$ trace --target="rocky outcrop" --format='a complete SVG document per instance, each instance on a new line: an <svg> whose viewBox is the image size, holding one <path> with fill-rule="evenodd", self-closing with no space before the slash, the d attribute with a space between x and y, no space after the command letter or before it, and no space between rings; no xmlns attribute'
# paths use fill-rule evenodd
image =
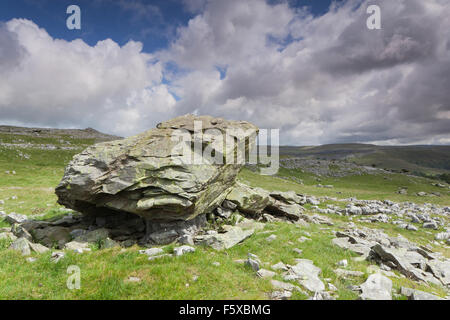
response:
<svg viewBox="0 0 450 320"><path fill-rule="evenodd" d="M187 115L159 124L156 128L126 139L97 144L76 155L66 169L63 179L56 189L59 203L67 207L86 214L101 215L113 215L119 212L131 213L152 221L170 221L189 220L201 214L211 212L222 203L233 184L242 164L238 163L230 163L231 156L235 156L238 144L244 144L246 151L251 147L258 129L250 123L241 121L229 121L208 116L199 116ZM208 162L202 157L206 151L216 159L226 159L224 164ZM238 143L232 148L216 142L226 137ZM192 161L186 161L186 151L192 152ZM196 164L195 158L200 157L203 162ZM200 124L201 131L195 128Z"/></svg>

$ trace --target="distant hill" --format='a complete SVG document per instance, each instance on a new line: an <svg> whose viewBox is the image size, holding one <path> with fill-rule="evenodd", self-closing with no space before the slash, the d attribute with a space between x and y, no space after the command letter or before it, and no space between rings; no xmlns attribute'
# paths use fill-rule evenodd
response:
<svg viewBox="0 0 450 320"><path fill-rule="evenodd" d="M110 141L114 140L121 139L121 137L105 134L91 128L81 129L63 129L41 128L31 128L15 126L6 126L0 125L0 136L5 135L24 136L36 138L60 138L83 139L87 139L91 140L96 143L99 142Z"/></svg>
<svg viewBox="0 0 450 320"><path fill-rule="evenodd" d="M407 146L380 146L368 144L331 144L329 145L300 147L288 146L280 146L280 155L283 157L294 157L314 159L335 160L342 160L355 163L360 165L371 166L394 171L405 172L420 175L429 175L450 174L450 146L428 146L423 145Z"/></svg>

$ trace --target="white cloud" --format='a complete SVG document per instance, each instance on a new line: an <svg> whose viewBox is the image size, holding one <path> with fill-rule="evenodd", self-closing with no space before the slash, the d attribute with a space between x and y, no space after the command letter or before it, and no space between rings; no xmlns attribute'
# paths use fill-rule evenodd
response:
<svg viewBox="0 0 450 320"><path fill-rule="evenodd" d="M80 40L70 42L53 38L31 21L22 19L13 19L1 27L1 33L9 37L0 37L2 47L16 47L22 54L20 60L14 64L14 67L4 71L0 80L0 117L3 122L10 122L51 126L93 127L108 132L125 135L148 129L156 122L166 118L171 113L176 101L162 82L162 66L153 56L142 52L142 43L130 41L122 47L109 39L99 42L94 46L90 46ZM15 57L1 56L2 65L9 65L7 60Z"/></svg>
<svg viewBox="0 0 450 320"><path fill-rule="evenodd" d="M446 0L397 0L377 0L382 13L382 30L368 30L366 26L366 7L375 1L350 0L336 4L324 16L314 17L303 9L289 7L285 2L272 6L261 0L185 0L187 10L198 13L187 25L178 29L177 35L167 49L151 54L143 53L141 43L131 41L121 48L110 39L91 47L80 40L69 42L51 38L46 32L28 20L13 20L0 27L0 45L9 49L0 51L0 71L7 76L0 78L0 118L12 122L33 123L51 126L91 126L104 131L126 135L153 127L159 121L190 112L251 121L262 128L281 128L281 143L298 145L341 142L413 143L448 143L450 134L450 35L450 7ZM162 76L170 80L169 84L162 83Z"/></svg>
<svg viewBox="0 0 450 320"><path fill-rule="evenodd" d="M302 9L293 9L284 4L270 5L262 1L251 0L247 1L208 1L203 11L178 31L178 37L169 48L157 54L159 59L176 63L181 68L192 72L172 79L177 88L177 94L181 99L177 104L177 110L181 113L193 110L203 113L251 121L262 127L282 128L281 139L283 143L308 144L353 141L367 142L396 140L402 143L449 141L438 137L450 135L450 122L442 114L450 109L450 94L446 88L450 87L450 41L448 37L450 8L445 1L431 0L424 3L418 0L376 1L381 7L383 29L374 31L366 29L366 8L370 1L351 0L333 6L327 14L315 18ZM216 67L226 69L226 77L221 80Z"/></svg>

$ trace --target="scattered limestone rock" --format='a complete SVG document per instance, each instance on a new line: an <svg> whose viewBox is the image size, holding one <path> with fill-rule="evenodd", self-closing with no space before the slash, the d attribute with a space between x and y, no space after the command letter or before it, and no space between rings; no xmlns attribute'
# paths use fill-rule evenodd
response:
<svg viewBox="0 0 450 320"><path fill-rule="evenodd" d="M290 291L285 290L283 291L275 291L270 294L270 298L273 300L287 300L292 297L292 292Z"/></svg>
<svg viewBox="0 0 450 320"><path fill-rule="evenodd" d="M257 270L256 274L257 274L258 277L263 278L271 278L275 276L276 274L275 272L264 269L260 268L262 269Z"/></svg>
<svg viewBox="0 0 450 320"><path fill-rule="evenodd" d="M392 286L392 281L388 278L380 274L371 274L368 278L360 287L362 292L360 296L361 300L392 300L392 294L391 296Z"/></svg>
<svg viewBox="0 0 450 320"><path fill-rule="evenodd" d="M226 226L226 231L225 233L195 236L194 240L196 243L206 245L211 247L216 250L221 250L228 249L250 237L254 233L254 229L244 230L237 226Z"/></svg>
<svg viewBox="0 0 450 320"><path fill-rule="evenodd" d="M139 250L140 255L141 254L145 254L150 257L153 256L155 256L163 253L164 251L163 249L159 248L148 248L150 249L143 250Z"/></svg>
<svg viewBox="0 0 450 320"><path fill-rule="evenodd" d="M325 284L320 280L319 275L321 273L321 269L315 266L311 260L303 259L298 259L297 264L293 266L289 269L288 274L293 275L304 288L312 292L323 291L325 290Z"/></svg>
<svg viewBox="0 0 450 320"><path fill-rule="evenodd" d="M73 251L78 253L82 253L87 251L91 251L91 250L88 243L84 242L83 242L72 241L65 244L64 249Z"/></svg>
<svg viewBox="0 0 450 320"><path fill-rule="evenodd" d="M174 252L175 256L179 256L183 255L187 253L195 252L195 248L192 247L187 245L185 245L178 247L174 248Z"/></svg>
<svg viewBox="0 0 450 320"><path fill-rule="evenodd" d="M63 252L53 252L51 256L50 261L54 263L58 263L59 261L65 257L65 253Z"/></svg>
<svg viewBox="0 0 450 320"><path fill-rule="evenodd" d="M8 223L13 224L20 224L26 222L28 219L29 218L25 215L15 213L11 213L7 215L4 218Z"/></svg>
<svg viewBox="0 0 450 320"><path fill-rule="evenodd" d="M400 292L402 295L406 296L410 300L445 300L443 299L430 293L429 293L422 291L404 287L401 287Z"/></svg>
<svg viewBox="0 0 450 320"><path fill-rule="evenodd" d="M31 250L29 245L29 241L27 239L23 238L18 238L10 245L10 249L17 251L19 251L22 255L26 256L31 254Z"/></svg>

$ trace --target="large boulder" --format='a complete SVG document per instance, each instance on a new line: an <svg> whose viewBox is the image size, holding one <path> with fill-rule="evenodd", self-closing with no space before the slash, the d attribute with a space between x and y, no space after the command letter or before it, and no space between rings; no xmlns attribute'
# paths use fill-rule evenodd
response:
<svg viewBox="0 0 450 320"><path fill-rule="evenodd" d="M269 192L263 189L259 188L253 188L241 183L237 183L228 194L226 199L236 205L238 210L242 212L250 215L257 216L261 214L262 212L268 205L273 203L275 201L270 196Z"/></svg>
<svg viewBox="0 0 450 320"><path fill-rule="evenodd" d="M208 116L199 116L187 115L159 124L156 128L126 139L100 143L90 147L74 157L67 167L63 179L57 187L56 192L60 204L85 214L92 214L102 216L125 212L137 215L148 221L170 221L189 220L201 214L211 212L222 203L234 183L243 162L230 163L233 156L239 156L244 147L246 152L252 147L259 129L246 121L229 121ZM189 160L186 156L186 150L191 151L193 155ZM218 163L217 159L225 159L224 163ZM194 162L200 158L202 163Z"/></svg>

